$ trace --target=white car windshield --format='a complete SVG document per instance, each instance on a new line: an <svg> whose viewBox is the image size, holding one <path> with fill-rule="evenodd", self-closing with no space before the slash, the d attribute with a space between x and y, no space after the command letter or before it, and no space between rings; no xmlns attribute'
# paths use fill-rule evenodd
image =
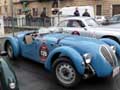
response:
<svg viewBox="0 0 120 90"><path fill-rule="evenodd" d="M86 22L88 26L93 27L97 27L101 25L99 24L93 19L86 19Z"/></svg>

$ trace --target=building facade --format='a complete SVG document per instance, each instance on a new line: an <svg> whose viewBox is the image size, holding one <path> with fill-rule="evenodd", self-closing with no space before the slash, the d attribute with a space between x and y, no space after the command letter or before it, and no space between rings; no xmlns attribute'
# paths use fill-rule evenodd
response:
<svg viewBox="0 0 120 90"><path fill-rule="evenodd" d="M120 0L59 0L59 7L62 8L60 7L71 6L84 6L89 5L94 7L95 13L96 15L100 15L111 16L115 14L120 14ZM46 7L47 11L47 15L49 16L51 15L51 11L52 5L54 0L13 0L11 1L13 1L14 7L13 5L14 11L14 15L19 15L24 14L23 11L24 8L25 10L24 2L28 3L27 5L28 9L31 12L32 16L36 16L39 17L41 13L43 8ZM3 0L0 0L0 14L3 15L9 15L11 14L10 10L11 12L10 6L11 8L10 3L11 5L10 1L12 0Z"/></svg>
<svg viewBox="0 0 120 90"><path fill-rule="evenodd" d="M7 16L11 14L10 5L10 0L0 0L0 15L5 16Z"/></svg>

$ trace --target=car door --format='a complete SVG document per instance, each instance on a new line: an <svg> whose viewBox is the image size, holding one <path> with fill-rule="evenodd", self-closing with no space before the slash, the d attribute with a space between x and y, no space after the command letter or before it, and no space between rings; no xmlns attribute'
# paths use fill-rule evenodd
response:
<svg viewBox="0 0 120 90"><path fill-rule="evenodd" d="M23 37L23 41L21 45L22 50L21 48L22 52L21 50L22 54L22 56L23 56L30 59L35 60L36 60L37 55L36 57L38 51L37 50L37 44L35 40L33 39L31 35L25 35L24 39Z"/></svg>

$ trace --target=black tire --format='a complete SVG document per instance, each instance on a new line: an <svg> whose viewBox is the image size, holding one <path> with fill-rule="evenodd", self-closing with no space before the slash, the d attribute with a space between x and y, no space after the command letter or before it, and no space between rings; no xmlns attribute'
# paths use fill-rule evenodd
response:
<svg viewBox="0 0 120 90"><path fill-rule="evenodd" d="M56 59L54 63L53 64L53 74L55 78L58 83L59 84L63 86L63 87L70 88L75 87L78 83L79 85L79 83L81 79L81 77L77 72L74 66L70 60L64 57L59 57L61 58Z"/></svg>
<svg viewBox="0 0 120 90"><path fill-rule="evenodd" d="M120 44L119 40L117 38L113 37L106 37L108 38L115 41L116 42Z"/></svg>
<svg viewBox="0 0 120 90"><path fill-rule="evenodd" d="M6 46L6 51L9 59L15 59L14 54L13 48L11 44L8 42Z"/></svg>

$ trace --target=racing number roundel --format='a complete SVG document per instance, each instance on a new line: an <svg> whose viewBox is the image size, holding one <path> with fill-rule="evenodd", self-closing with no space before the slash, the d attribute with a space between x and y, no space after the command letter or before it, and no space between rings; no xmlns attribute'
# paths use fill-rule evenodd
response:
<svg viewBox="0 0 120 90"><path fill-rule="evenodd" d="M47 59L48 55L48 49L47 45L43 44L42 46L41 44L40 51L40 59L41 61L45 61Z"/></svg>
<svg viewBox="0 0 120 90"><path fill-rule="evenodd" d="M79 35L81 34L77 31L73 31L72 34L73 35Z"/></svg>

